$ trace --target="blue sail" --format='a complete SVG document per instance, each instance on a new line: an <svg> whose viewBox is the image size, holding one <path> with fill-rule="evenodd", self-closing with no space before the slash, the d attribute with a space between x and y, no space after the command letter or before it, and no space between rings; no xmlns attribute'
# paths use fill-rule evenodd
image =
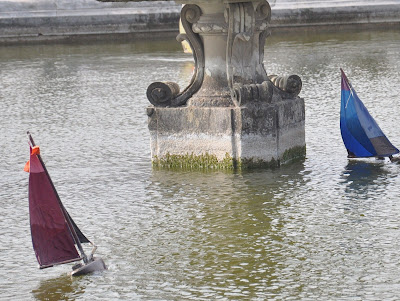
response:
<svg viewBox="0 0 400 301"><path fill-rule="evenodd" d="M343 141L348 152L349 157L387 157L399 153L399 150L391 144L378 125L357 95L342 69L340 69L342 74L341 83L341 99L340 122L341 133Z"/></svg>

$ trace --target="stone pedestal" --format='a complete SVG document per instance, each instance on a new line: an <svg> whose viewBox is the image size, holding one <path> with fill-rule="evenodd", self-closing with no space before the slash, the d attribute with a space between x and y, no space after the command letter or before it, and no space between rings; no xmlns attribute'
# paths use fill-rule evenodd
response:
<svg viewBox="0 0 400 301"><path fill-rule="evenodd" d="M147 109L151 139L152 160L155 165L167 167L207 168L239 168L263 166L275 166L305 155L304 112L304 100L298 97L301 87L301 79L295 75L283 77L272 75L268 76L263 65L265 40L269 34L268 27L271 16L271 9L267 1L254 1L216 0L212 1L196 0L186 0L181 13L181 20L186 33L178 36L178 41L187 40L191 46L195 61L195 69L193 77L187 88L181 91L177 84L169 82L155 82L148 87L147 95L152 106Z"/></svg>
<svg viewBox="0 0 400 301"><path fill-rule="evenodd" d="M219 168L274 167L293 159L303 157L305 153L304 134L304 103L302 99L298 100L291 99L275 103L249 107L198 107L190 106L175 108L160 108L154 107L148 108L149 122L149 128L151 136L151 151L154 164L162 167L195 168Z"/></svg>

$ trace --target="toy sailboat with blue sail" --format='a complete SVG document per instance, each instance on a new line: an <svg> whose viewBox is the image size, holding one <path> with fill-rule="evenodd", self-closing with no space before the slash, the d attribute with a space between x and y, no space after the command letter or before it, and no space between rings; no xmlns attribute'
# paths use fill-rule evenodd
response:
<svg viewBox="0 0 400 301"><path fill-rule="evenodd" d="M341 68L341 98L340 121L340 125L342 138L348 153L348 158L382 157L387 157L392 158L393 155L399 153L399 150L389 141L367 109L359 98L344 72Z"/></svg>

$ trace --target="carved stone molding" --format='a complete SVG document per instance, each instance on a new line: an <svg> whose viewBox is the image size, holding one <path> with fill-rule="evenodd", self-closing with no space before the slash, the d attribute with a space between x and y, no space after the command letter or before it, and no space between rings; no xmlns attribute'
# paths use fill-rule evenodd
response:
<svg viewBox="0 0 400 301"><path fill-rule="evenodd" d="M261 1L255 8L252 2L240 3L229 3L225 12L225 18L228 23L228 30L226 60L226 65L228 84L231 94L232 100L236 105L240 105L244 99L243 95L250 95L247 93L240 95L235 95L239 91L254 91L259 90L250 87L244 88L245 85L257 85L269 80L263 65L264 47L266 38L269 34L268 30L268 26L271 16L271 9L267 1ZM234 85L240 86L240 89L234 89Z"/></svg>
<svg viewBox="0 0 400 301"><path fill-rule="evenodd" d="M193 25L193 32L197 33L206 34L215 34L226 33L228 29L228 25L224 18L223 14L222 13L220 14L216 14L202 15L200 19L194 24Z"/></svg>

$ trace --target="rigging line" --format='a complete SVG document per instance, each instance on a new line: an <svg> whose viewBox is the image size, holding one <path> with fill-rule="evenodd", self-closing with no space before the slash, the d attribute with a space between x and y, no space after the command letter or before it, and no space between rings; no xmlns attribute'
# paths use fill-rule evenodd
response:
<svg viewBox="0 0 400 301"><path fill-rule="evenodd" d="M345 108L346 110L350 99L353 95L353 91L351 87L350 89L350 94L346 102Z"/></svg>
<svg viewBox="0 0 400 301"><path fill-rule="evenodd" d="M350 94L346 102L345 108L346 110L351 96L353 96L353 89L351 84L347 79L346 77L345 79L350 89Z"/></svg>

